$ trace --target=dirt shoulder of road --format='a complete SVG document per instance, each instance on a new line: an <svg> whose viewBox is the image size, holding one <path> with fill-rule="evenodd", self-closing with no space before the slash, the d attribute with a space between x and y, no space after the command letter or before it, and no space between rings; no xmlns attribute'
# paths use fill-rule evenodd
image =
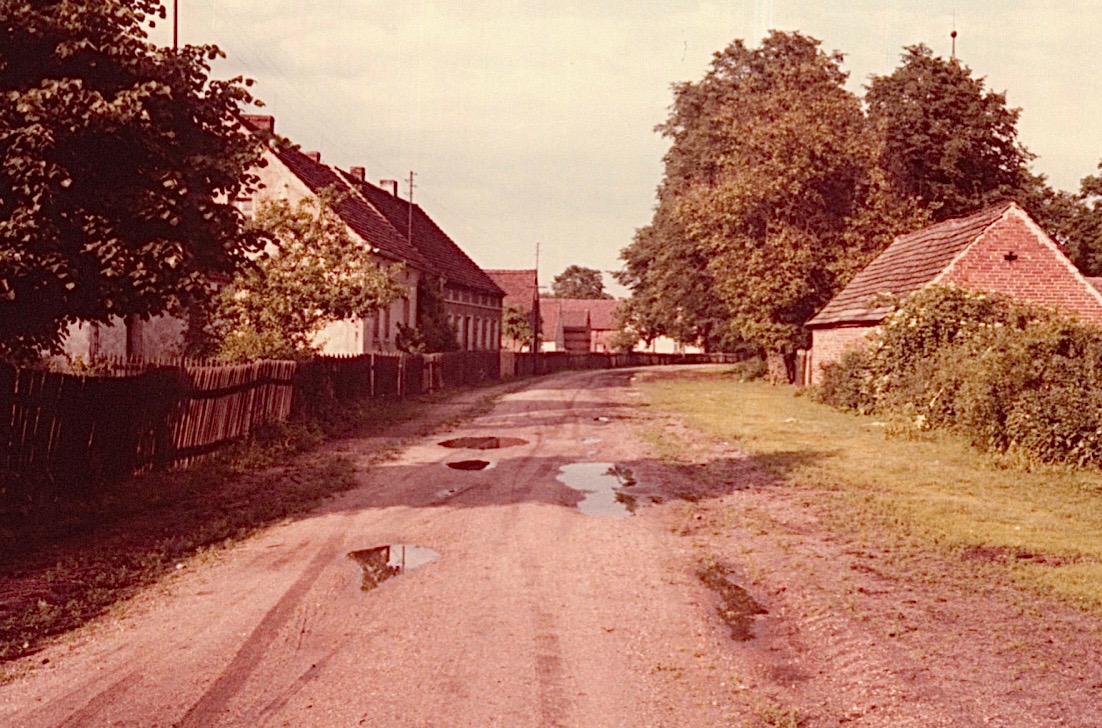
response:
<svg viewBox="0 0 1102 728"><path fill-rule="evenodd" d="M651 442L661 462L638 477L663 482L666 490L684 502L666 512L669 528L689 540L705 566L699 577L716 592L717 614L752 626L752 637L733 645L747 668L734 701L770 706L767 714L759 711L759 725L924 725L1098 725L1098 707L1102 702L1102 621L1090 612L1016 584L1004 563L924 542L908 531L906 520L869 520L840 496L838 481L812 482L795 476L801 454L793 450L783 458L749 455L737 441L688 427L684 411L656 406L638 421L639 434ZM702 388L696 406L738 406L722 401L714 388ZM647 373L637 384L664 378L674 373ZM724 595L723 584L733 585L746 594Z"/></svg>
<svg viewBox="0 0 1102 728"><path fill-rule="evenodd" d="M33 654L53 640L113 611L142 589L186 567L188 560L225 549L265 528L316 508L322 501L356 486L355 469L391 459L406 443L430 433L443 431L487 410L496 398L523 385L519 380L479 388L432 395L404 402L369 404L354 413L358 420L344 436L328 440L297 454L276 432L274 441L253 444L214 461L183 470L138 477L118 487L93 513L86 513L59 538L51 537L49 523L40 524L33 540L12 539L0 555L0 683L13 678L31 663L24 659L12 673L13 660ZM356 439L356 464L350 463L344 443Z"/></svg>

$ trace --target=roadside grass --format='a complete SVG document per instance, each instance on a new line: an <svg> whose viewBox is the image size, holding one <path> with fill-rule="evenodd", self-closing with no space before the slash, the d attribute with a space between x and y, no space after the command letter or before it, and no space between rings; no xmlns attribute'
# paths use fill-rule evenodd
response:
<svg viewBox="0 0 1102 728"><path fill-rule="evenodd" d="M16 677L1 665L38 650L52 638L98 617L150 584L183 567L188 559L236 543L265 527L309 511L329 497L356 486L355 469L346 457L334 453L309 451L325 441L342 437L399 434L398 440L442 430L487 410L503 388L487 393L457 414L435 418L418 418L428 407L451 400L466 389L404 401L370 400L341 406L311 422L272 427L191 467L141 475L104 491L95 499L77 506L57 506L18 518L4 519L0 533L0 682ZM393 457L396 448L380 448L371 458L377 462Z"/></svg>
<svg viewBox="0 0 1102 728"><path fill-rule="evenodd" d="M715 371L660 377L638 382L654 407L680 416L687 426L718 440L734 440L763 467L797 487L829 497L823 518L836 531L860 536L873 543L920 549L933 548L953 554L978 568L995 568L1020 585L1058 597L1102 615L1102 472L1051 468L1026 469L1019 464L984 456L959 439L941 434L905 437L890 434L889 423L837 411L799 395L793 388L741 381Z"/></svg>

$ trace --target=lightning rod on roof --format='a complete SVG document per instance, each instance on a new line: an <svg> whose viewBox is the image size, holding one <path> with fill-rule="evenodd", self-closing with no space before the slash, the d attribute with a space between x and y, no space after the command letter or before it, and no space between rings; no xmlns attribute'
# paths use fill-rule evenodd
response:
<svg viewBox="0 0 1102 728"><path fill-rule="evenodd" d="M953 17L953 26L952 30L950 34L951 40L951 59L954 60L956 59L955 47L956 39L958 34L955 25L955 11Z"/></svg>

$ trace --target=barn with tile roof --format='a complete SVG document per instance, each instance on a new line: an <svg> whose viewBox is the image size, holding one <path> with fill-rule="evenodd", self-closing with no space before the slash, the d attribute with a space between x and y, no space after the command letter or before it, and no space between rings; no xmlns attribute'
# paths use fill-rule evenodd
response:
<svg viewBox="0 0 1102 728"><path fill-rule="evenodd" d="M861 272L806 324L812 334L812 348L805 365L804 382L819 383L823 366L838 359L849 348L862 345L869 333L893 310L889 299L904 297L929 285L954 284L965 288L1003 293L1025 301L1063 309L1081 319L1102 324L1102 295L1063 254L1058 246L1016 202L1003 202L965 217L948 220L899 237Z"/></svg>

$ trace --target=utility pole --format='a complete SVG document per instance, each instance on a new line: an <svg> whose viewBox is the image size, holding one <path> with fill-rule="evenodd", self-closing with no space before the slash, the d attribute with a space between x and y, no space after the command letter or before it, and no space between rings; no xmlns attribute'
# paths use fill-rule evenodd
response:
<svg viewBox="0 0 1102 728"><path fill-rule="evenodd" d="M533 354L538 353L539 347L541 316L539 305L540 296L538 283L540 248L540 241L537 240L535 250L536 285L534 306L530 318L531 338L530 347Z"/></svg>
<svg viewBox="0 0 1102 728"><path fill-rule="evenodd" d="M412 246L412 228L413 206L413 201L414 179L415 173L411 170L409 174L409 179L408 183L409 187L409 203L407 229L407 242Z"/></svg>
<svg viewBox="0 0 1102 728"><path fill-rule="evenodd" d="M178 51L178 4L179 0L173 0L173 49Z"/></svg>

